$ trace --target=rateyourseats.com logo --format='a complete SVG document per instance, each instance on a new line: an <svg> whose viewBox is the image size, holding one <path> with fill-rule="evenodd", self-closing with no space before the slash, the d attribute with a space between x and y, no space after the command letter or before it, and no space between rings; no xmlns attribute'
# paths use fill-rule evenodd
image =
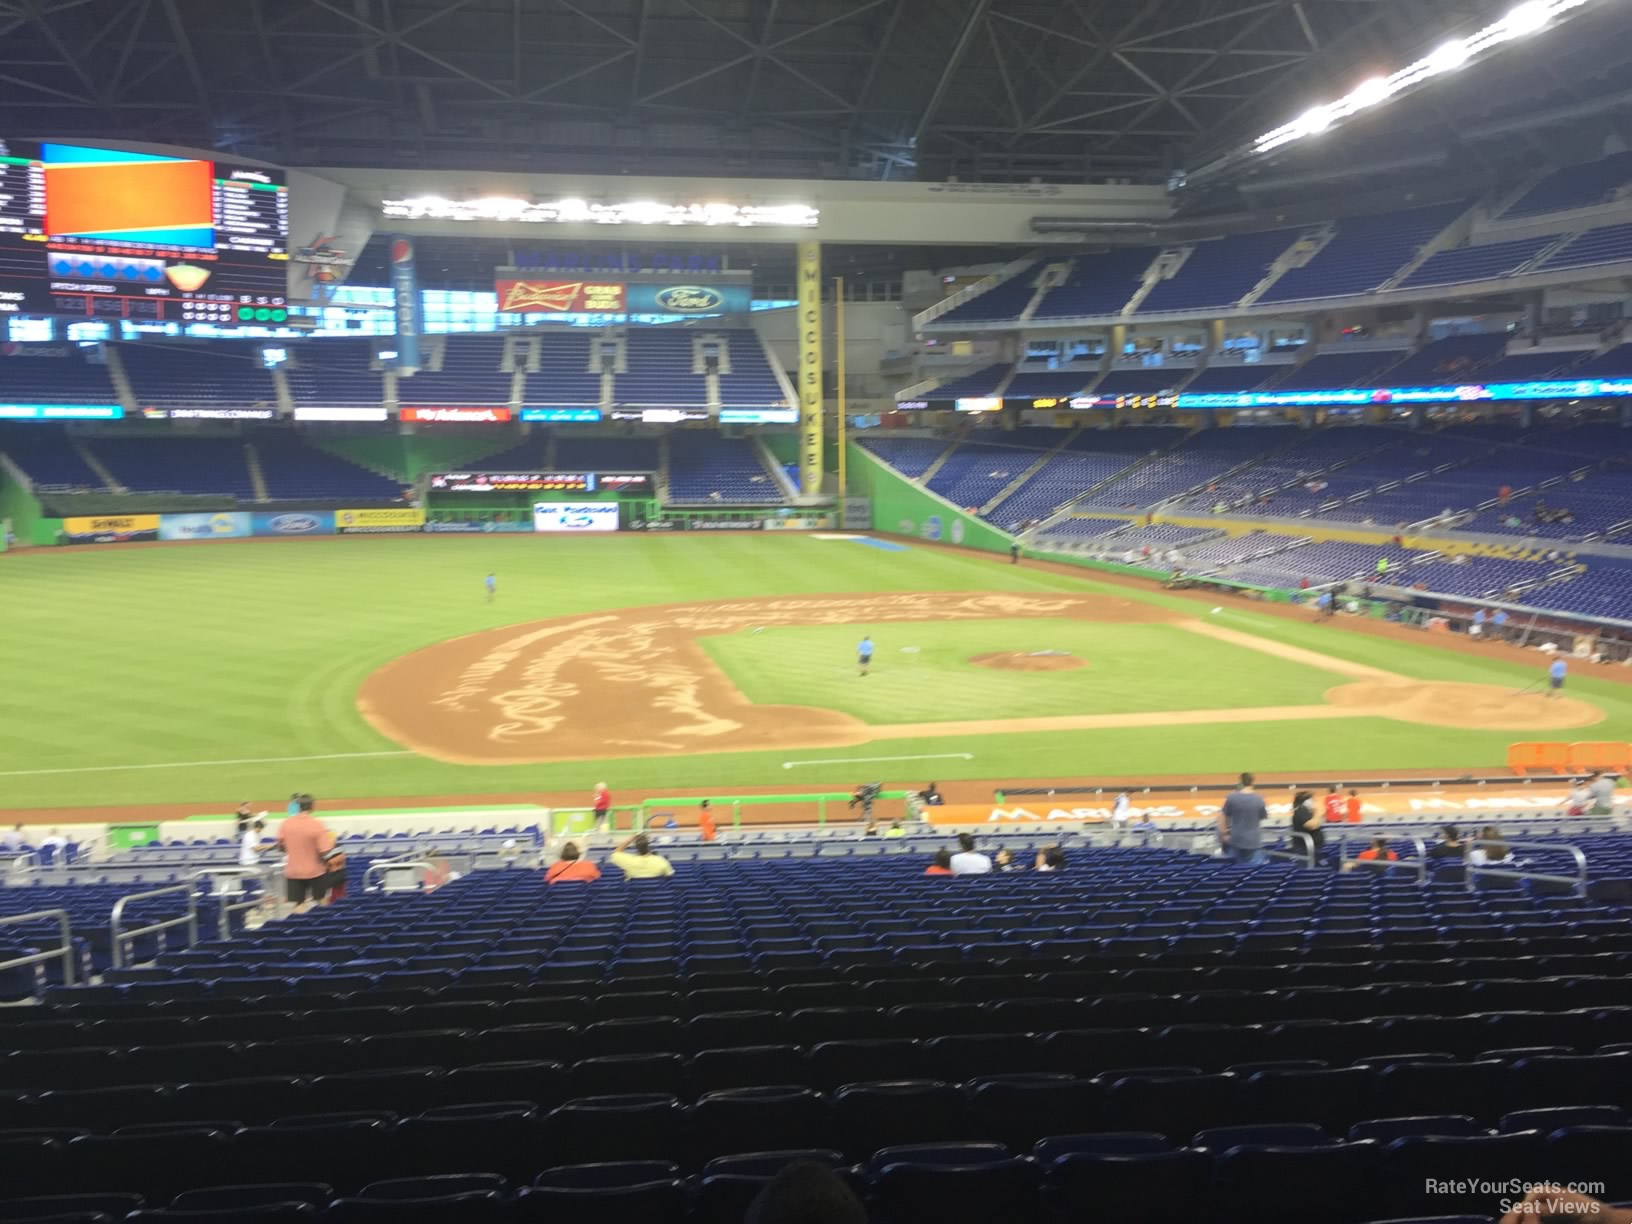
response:
<svg viewBox="0 0 1632 1224"><path fill-rule="evenodd" d="M1586 1182L1555 1183L1531 1182L1518 1179L1500 1181L1440 1179L1428 1178L1425 1182L1425 1192L1430 1195L1490 1198L1499 1196L1498 1214L1504 1216L1524 1206L1525 1197L1535 1191L1548 1191L1599 1198L1605 1194L1605 1184ZM1575 1214L1591 1216L1585 1204L1575 1207L1567 1197L1540 1204L1546 1207L1548 1219Z"/></svg>

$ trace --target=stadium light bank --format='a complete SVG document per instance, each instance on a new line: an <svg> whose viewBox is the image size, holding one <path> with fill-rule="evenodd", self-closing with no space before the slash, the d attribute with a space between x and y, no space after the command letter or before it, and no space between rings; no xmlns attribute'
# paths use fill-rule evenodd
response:
<svg viewBox="0 0 1632 1224"><path fill-rule="evenodd" d="M1266 154L1297 141L1317 136L1346 120L1444 75L1460 71L1477 57L1503 45L1553 27L1560 18L1597 0L1524 0L1498 20L1466 37L1451 37L1409 65L1389 75L1368 78L1334 101L1312 107L1292 120L1192 170L1175 172L1169 184L1175 190L1210 179L1256 156Z"/></svg>
<svg viewBox="0 0 1632 1224"><path fill-rule="evenodd" d="M609 225L811 228L818 223L819 209L803 205L739 205L714 202L667 204L651 201L606 203L570 198L553 201L536 201L513 197L482 197L455 200L440 196L429 195L381 201L383 217L395 219L476 222L566 223Z"/></svg>

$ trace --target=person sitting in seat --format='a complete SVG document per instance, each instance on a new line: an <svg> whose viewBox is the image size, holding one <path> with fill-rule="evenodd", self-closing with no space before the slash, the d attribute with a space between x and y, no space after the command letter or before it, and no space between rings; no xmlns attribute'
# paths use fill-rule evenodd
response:
<svg viewBox="0 0 1632 1224"><path fill-rule="evenodd" d="M1061 846L1054 844L1043 847L1038 850L1033 870L1040 872L1057 872L1064 868L1066 861L1065 854Z"/></svg>
<svg viewBox="0 0 1632 1224"><path fill-rule="evenodd" d="M944 805L944 797L933 780L926 787L923 791L919 792L919 799L927 806L937 806Z"/></svg>
<svg viewBox="0 0 1632 1224"><path fill-rule="evenodd" d="M1357 854L1356 860L1360 862L1380 862L1384 861L1393 862L1399 860L1399 855L1388 848L1388 843L1386 838L1382 836L1373 837L1371 846Z"/></svg>
<svg viewBox="0 0 1632 1224"><path fill-rule="evenodd" d="M567 842L561 847L560 858L546 870L545 879L547 885L562 882L592 882L601 878L601 872L593 861L583 858L579 847L573 842Z"/></svg>
<svg viewBox="0 0 1632 1224"><path fill-rule="evenodd" d="M998 849L992 860L994 869L999 872L1013 872L1021 869L1016 865L1012 851L1006 847Z"/></svg>
<svg viewBox="0 0 1632 1224"><path fill-rule="evenodd" d="M986 855L977 851L975 839L972 834L965 833L958 835L959 852L951 856L950 864L954 875L990 873L993 869L992 860Z"/></svg>
<svg viewBox="0 0 1632 1224"><path fill-rule="evenodd" d="M1483 828L1479 841L1468 854L1467 861L1474 866L1488 866L1511 867L1518 864L1518 860L1501 840L1502 836L1498 827L1493 825Z"/></svg>
<svg viewBox="0 0 1632 1224"><path fill-rule="evenodd" d="M924 875L943 876L949 876L953 874L951 863L952 856L949 850L943 849L936 852L932 859L931 863L925 870Z"/></svg>
<svg viewBox="0 0 1632 1224"><path fill-rule="evenodd" d="M900 820L896 818L882 835L885 839L896 839L905 838L906 832Z"/></svg>
<svg viewBox="0 0 1632 1224"><path fill-rule="evenodd" d="M1458 826L1454 824L1447 824L1442 828L1439 839L1427 852L1427 858L1434 860L1452 860L1458 862L1462 861L1466 853L1466 845L1461 841Z"/></svg>
<svg viewBox="0 0 1632 1224"><path fill-rule="evenodd" d="M664 856L653 853L648 836L638 832L620 844L610 856L609 861L622 870L628 879L641 879L671 876L675 874L672 865ZM628 852L631 846L634 853Z"/></svg>

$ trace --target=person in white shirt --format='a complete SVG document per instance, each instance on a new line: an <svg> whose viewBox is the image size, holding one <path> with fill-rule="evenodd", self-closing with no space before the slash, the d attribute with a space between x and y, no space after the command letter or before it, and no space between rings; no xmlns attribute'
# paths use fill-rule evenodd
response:
<svg viewBox="0 0 1632 1224"><path fill-rule="evenodd" d="M1117 795L1113 803L1111 818L1114 825L1120 828L1126 826L1130 813L1131 806L1129 796L1124 792Z"/></svg>
<svg viewBox="0 0 1632 1224"><path fill-rule="evenodd" d="M959 834L958 840L961 851L952 856L950 865L954 875L991 873L993 869L992 860L986 855L975 850L975 838L969 833Z"/></svg>
<svg viewBox="0 0 1632 1224"><path fill-rule="evenodd" d="M22 824L17 824L14 829L0 832L0 852L13 853L20 852L25 840Z"/></svg>
<svg viewBox="0 0 1632 1224"><path fill-rule="evenodd" d="M264 819L256 819L242 832L237 865L248 868L258 866L260 858L260 845L264 831ZM267 813L260 813L263 818Z"/></svg>

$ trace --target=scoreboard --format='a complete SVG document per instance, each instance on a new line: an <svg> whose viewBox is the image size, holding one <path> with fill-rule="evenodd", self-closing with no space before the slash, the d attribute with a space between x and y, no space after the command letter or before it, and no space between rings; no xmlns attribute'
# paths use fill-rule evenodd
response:
<svg viewBox="0 0 1632 1224"><path fill-rule="evenodd" d="M283 172L269 167L0 138L0 314L61 315L108 321L210 323L223 327L286 322L289 191Z"/></svg>
<svg viewBox="0 0 1632 1224"><path fill-rule="evenodd" d="M654 485L650 473L502 473L456 472L431 474L429 488L431 492L484 493L503 492L593 492L597 489L649 493Z"/></svg>

